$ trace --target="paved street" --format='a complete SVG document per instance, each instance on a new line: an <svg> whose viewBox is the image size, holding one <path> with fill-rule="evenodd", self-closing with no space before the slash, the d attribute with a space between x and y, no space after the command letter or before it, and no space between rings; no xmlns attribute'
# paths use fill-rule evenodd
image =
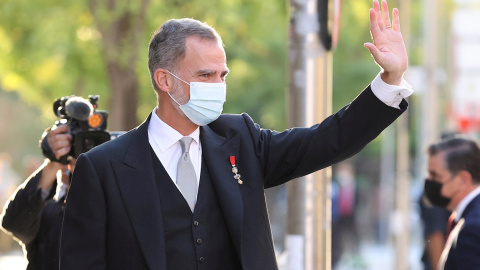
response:
<svg viewBox="0 0 480 270"><path fill-rule="evenodd" d="M356 256L345 256L340 263L336 270L377 270L394 269L394 252L392 246L378 245L371 243L361 243L360 255ZM22 270L26 268L26 261L20 249L15 251L8 253L0 253L0 270ZM405 258L410 262L410 270L420 270L421 268L420 260L421 252L421 246L413 244L409 251L409 258ZM279 260L280 266L279 264L280 269L285 269L285 265L282 265L282 259Z"/></svg>

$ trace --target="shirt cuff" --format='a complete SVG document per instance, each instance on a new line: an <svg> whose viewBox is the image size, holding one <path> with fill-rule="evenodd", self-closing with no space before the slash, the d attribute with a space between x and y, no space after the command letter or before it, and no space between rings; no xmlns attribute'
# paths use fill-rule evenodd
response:
<svg viewBox="0 0 480 270"><path fill-rule="evenodd" d="M401 84L399 85L391 85L384 82L381 78L380 72L371 83L371 89L375 96L387 105L395 108L400 109L399 105L403 99L409 96L413 93L413 89L411 85L402 77Z"/></svg>

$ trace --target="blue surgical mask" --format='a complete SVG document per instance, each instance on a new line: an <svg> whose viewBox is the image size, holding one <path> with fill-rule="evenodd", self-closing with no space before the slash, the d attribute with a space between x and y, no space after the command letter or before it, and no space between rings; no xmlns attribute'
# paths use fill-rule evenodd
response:
<svg viewBox="0 0 480 270"><path fill-rule="evenodd" d="M174 102L178 104L182 112L194 123L200 126L206 125L217 119L223 111L223 105L226 100L226 83L212 83L192 82L188 83L167 70L171 75L190 86L190 99L187 103L182 105L179 103L167 92Z"/></svg>

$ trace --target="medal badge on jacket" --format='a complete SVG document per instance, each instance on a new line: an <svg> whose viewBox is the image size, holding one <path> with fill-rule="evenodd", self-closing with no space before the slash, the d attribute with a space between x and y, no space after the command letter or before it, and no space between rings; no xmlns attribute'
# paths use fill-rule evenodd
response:
<svg viewBox="0 0 480 270"><path fill-rule="evenodd" d="M238 174L238 168L236 166L235 160L235 156L230 156L230 162L232 166L232 171L234 175L234 179L236 179L240 185L243 184L243 181L241 180L241 176L242 175Z"/></svg>

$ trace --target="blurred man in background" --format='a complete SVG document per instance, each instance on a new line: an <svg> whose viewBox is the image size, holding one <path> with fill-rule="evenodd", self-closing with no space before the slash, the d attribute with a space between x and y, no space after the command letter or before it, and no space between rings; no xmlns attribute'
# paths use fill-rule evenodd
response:
<svg viewBox="0 0 480 270"><path fill-rule="evenodd" d="M75 162L74 158L67 166L47 158L44 162L16 191L6 203L1 218L1 227L8 233L12 234L17 241L23 246L28 261L27 270L46 269L52 270L59 269L59 242L66 194L69 186L71 173L74 168ZM71 136L68 132L68 126L60 125L46 132L44 139L54 156L53 160L59 160L64 155L70 152L71 146Z"/></svg>
<svg viewBox="0 0 480 270"><path fill-rule="evenodd" d="M447 240L438 265L438 269L452 270L456 269L460 270L479 269L480 262L480 149L476 141L466 137L456 136L441 141L430 146L428 150L429 157L428 162L428 169L429 177L425 182L425 197L433 204L453 211L449 219L447 230Z"/></svg>
<svg viewBox="0 0 480 270"><path fill-rule="evenodd" d="M424 266L424 270L436 270L438 267L438 263L446 241L448 220L451 212L444 208L432 205L422 196L419 201L420 211L423 224L423 233L425 245L424 252L421 257Z"/></svg>

